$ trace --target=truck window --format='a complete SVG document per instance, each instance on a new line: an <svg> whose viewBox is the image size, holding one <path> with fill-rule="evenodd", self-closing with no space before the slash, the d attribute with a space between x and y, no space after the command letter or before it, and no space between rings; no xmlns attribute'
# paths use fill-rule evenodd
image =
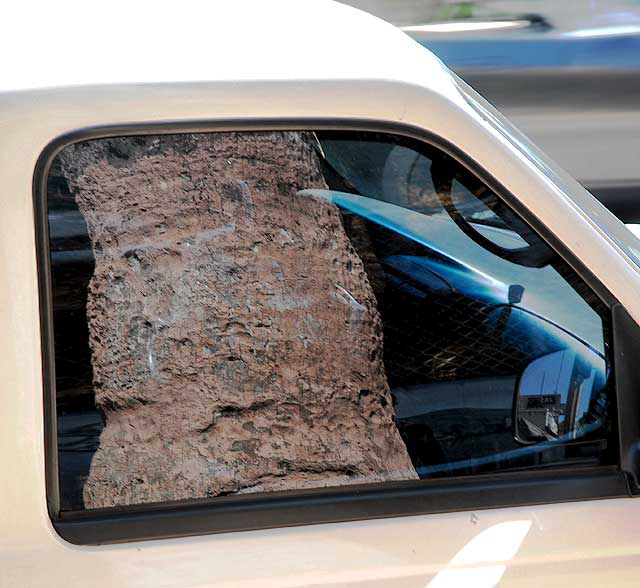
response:
<svg viewBox="0 0 640 588"><path fill-rule="evenodd" d="M572 270L512 209L462 164L435 147L395 135L345 131L271 131L132 136L89 140L66 146L55 159L49 175L48 207L55 355L59 477L62 509L69 511L259 493L437 478L612 462L610 350L607 309Z"/></svg>

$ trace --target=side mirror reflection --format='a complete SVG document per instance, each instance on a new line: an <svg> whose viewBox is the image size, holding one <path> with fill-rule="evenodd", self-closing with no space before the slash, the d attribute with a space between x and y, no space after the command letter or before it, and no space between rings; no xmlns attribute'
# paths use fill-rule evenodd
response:
<svg viewBox="0 0 640 588"><path fill-rule="evenodd" d="M515 439L522 444L528 444L559 439L570 440L581 437L590 430L600 425L599 417L604 396L602 392L606 378L606 368L604 359L590 352L568 348L545 355L534 360L525 369L520 377L514 402L514 415Z"/></svg>

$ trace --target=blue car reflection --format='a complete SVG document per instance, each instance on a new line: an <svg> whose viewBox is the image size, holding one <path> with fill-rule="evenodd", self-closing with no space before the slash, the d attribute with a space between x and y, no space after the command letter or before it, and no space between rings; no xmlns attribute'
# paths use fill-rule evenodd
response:
<svg viewBox="0 0 640 588"><path fill-rule="evenodd" d="M539 268L525 268L532 275L521 284L508 284L491 276L488 265L476 267L463 255L455 257L446 242L457 228L440 215L426 215L383 201L352 194L322 190L306 190L299 194L332 201L344 214L364 218L379 238L400 238L421 248L418 254L391 254L378 259L386 281L385 292L378 302L385 329L385 362L394 398L398 426L412 456L416 456L416 470L423 477L489 470L507 462L525 467L534 455L539 455L563 442L576 442L601 428L606 398L602 391L607 379L607 362L598 341L591 342L521 301L524 294L539 277Z"/></svg>

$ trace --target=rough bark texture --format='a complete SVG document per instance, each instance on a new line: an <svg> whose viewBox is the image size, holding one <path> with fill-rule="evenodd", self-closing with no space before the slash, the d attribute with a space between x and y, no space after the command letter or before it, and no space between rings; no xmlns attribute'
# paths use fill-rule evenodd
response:
<svg viewBox="0 0 640 588"><path fill-rule="evenodd" d="M294 196L300 188L325 187L309 137L299 133L228 133L97 140L67 147L59 161L87 224L97 263L89 287L87 310L96 402L107 419L84 491L85 507L90 508L233 494L417 477L394 422L394 411L382 361L382 332L375 299L361 262L345 234L337 207L323 200Z"/></svg>

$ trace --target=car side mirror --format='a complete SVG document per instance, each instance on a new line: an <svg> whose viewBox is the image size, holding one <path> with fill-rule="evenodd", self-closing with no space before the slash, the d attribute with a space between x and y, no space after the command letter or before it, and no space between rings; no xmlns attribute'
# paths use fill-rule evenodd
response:
<svg viewBox="0 0 640 588"><path fill-rule="evenodd" d="M513 415L515 439L521 444L526 445L545 441L560 440L568 441L582 436L590 430L600 426L598 406L606 377L604 360L588 351L567 348L540 357L532 361L524 370L520 376L514 400Z"/></svg>

